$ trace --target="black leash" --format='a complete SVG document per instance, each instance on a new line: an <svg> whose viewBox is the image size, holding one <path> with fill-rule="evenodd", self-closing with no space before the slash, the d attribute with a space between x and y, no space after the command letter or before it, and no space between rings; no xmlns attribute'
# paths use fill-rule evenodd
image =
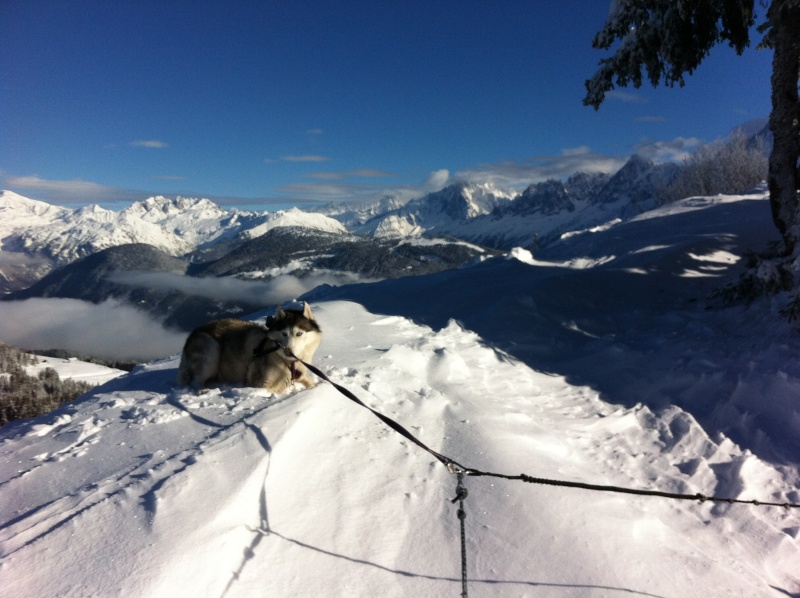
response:
<svg viewBox="0 0 800 598"><path fill-rule="evenodd" d="M686 494L649 490L640 490L616 486L591 484L533 477L525 474L507 475L467 468L455 461L433 450L414 436L403 426L367 405L346 388L334 382L318 368L296 357L288 348L286 353L302 364L318 377L328 382L342 394L359 405L367 409L398 433L429 453L446 466L449 472L457 475L456 497L450 502L460 504L457 513L460 524L462 586L461 598L468 598L467 581L467 565L464 499L469 495L463 484L463 475L479 477L483 476L522 481L528 483L574 488L596 491L621 493L645 496L654 496L680 500L688 500L722 502L732 504L747 504L757 506L775 506L787 509L800 508L800 504L768 502L755 500L745 500L707 496L700 493L694 494Z"/></svg>
<svg viewBox="0 0 800 598"><path fill-rule="evenodd" d="M281 344L267 337L265 337L253 351L253 358L259 358L275 352L281 348L283 348ZM264 348L267 343L275 343L268 348Z"/></svg>
<svg viewBox="0 0 800 598"><path fill-rule="evenodd" d="M607 485L600 485L533 477L525 474L515 475L507 475L470 469L464 472L471 476L486 476L512 480L519 480L527 483L574 488L597 491L621 493L645 496L653 496L681 500L692 500L700 502L706 501L733 504L746 504L756 506L773 506L787 508L800 508L800 504L760 501L755 499L746 500L703 495L702 493L690 494L675 493L653 490L643 490Z"/></svg>
<svg viewBox="0 0 800 598"><path fill-rule="evenodd" d="M458 501L459 505L457 516L460 521L461 555L462 565L462 592L461 597L468 598L467 581L467 562L466 545L465 524L466 514L463 502L468 495L468 491L463 485L463 472L457 473L457 480L456 497L450 501L454 504Z"/></svg>
<svg viewBox="0 0 800 598"><path fill-rule="evenodd" d="M297 360L320 378L328 382L342 394L359 405L367 409L391 428L415 444L429 453L446 466L451 473L456 473L458 477L456 497L450 501L454 504L458 501L459 505L457 516L460 521L462 591L461 598L468 598L467 581L467 562L465 524L466 515L463 502L469 493L463 485L463 475L468 472L465 468L453 460L433 450L411 434L408 430L398 423L367 405L356 396L348 389L334 382L325 374L316 367L297 358Z"/></svg>
<svg viewBox="0 0 800 598"><path fill-rule="evenodd" d="M346 388L332 381L320 370L316 367L299 359L294 356L294 358L306 367L313 373L333 386L342 394L359 405L367 409L387 425L404 437L429 453L446 466L451 473L466 472L466 469L455 461L435 451L426 445L414 436L405 428L397 422L368 406L350 391Z"/></svg>
<svg viewBox="0 0 800 598"><path fill-rule="evenodd" d="M450 472L458 475L462 474L477 477L492 477L510 480L517 480L529 483L607 492L612 492L646 496L653 496L681 500L686 500L718 502L733 504L747 504L755 506L774 506L789 509L800 509L800 504L786 502L780 503L755 500L745 500L703 495L702 493L690 494L675 493L653 490L643 490L607 485L600 485L534 477L525 474L509 475L483 471L465 467L454 460L435 451L420 441L398 423L365 404L346 388L330 380L321 370L310 364L298 359L297 360L319 377L328 382L348 398L369 410L393 429L434 456L447 467Z"/></svg>

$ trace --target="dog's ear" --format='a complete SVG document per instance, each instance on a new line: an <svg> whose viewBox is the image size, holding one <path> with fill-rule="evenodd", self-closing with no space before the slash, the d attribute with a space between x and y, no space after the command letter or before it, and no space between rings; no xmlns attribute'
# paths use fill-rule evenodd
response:
<svg viewBox="0 0 800 598"><path fill-rule="evenodd" d="M304 305L303 316L311 320L315 319L314 318L313 315L311 311L310 305L308 302L304 302Z"/></svg>
<svg viewBox="0 0 800 598"><path fill-rule="evenodd" d="M276 307L276 312L275 319L278 320L284 319L286 315L284 311L281 306Z"/></svg>

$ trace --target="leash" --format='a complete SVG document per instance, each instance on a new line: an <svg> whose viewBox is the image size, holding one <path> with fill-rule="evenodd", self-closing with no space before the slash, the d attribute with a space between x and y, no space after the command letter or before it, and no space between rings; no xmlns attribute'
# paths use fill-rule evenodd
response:
<svg viewBox="0 0 800 598"><path fill-rule="evenodd" d="M257 358L265 356L277 351L283 346L276 341L273 340L266 336L257 346L253 351L253 358ZM269 348L265 349L264 347L267 342L275 343Z"/></svg>
<svg viewBox="0 0 800 598"><path fill-rule="evenodd" d="M459 507L457 511L457 516L460 521L461 557L462 589L462 598L468 598L467 581L467 564L466 543L465 524L466 514L463 501L468 495L468 491L463 485L463 472L457 473L457 480L456 497L452 499L451 503L459 502Z"/></svg>
<svg viewBox="0 0 800 598"><path fill-rule="evenodd" d="M299 360L291 351L287 349L278 341L265 337L253 351L253 359L261 358L282 349L294 360L289 364L290 376L292 383L301 377L301 372L297 370L296 365ZM266 349L263 347L269 342L274 343L273 346Z"/></svg>
<svg viewBox="0 0 800 598"><path fill-rule="evenodd" d="M397 422L368 406L348 389L333 381L318 368L296 357L288 349L286 354L290 354L299 362L320 378L329 383L343 395L357 404L367 409L387 425L398 433L432 455L447 467L448 471L457 475L456 497L450 501L454 504L459 503L457 514L460 524L461 560L462 588L461 598L468 598L466 538L465 525L466 513L463 502L468 493L463 484L463 477L465 473L469 474L469 470L452 459L441 454L426 445L414 436L405 428Z"/></svg>
<svg viewBox="0 0 800 598"><path fill-rule="evenodd" d="M318 368L298 358L290 351L290 350L286 350L291 356L317 376L329 383L347 398L368 410L391 428L410 441L429 453L446 466L451 473L464 473L468 470L454 460L435 451L414 436L405 428L400 424L367 405L349 390L333 381Z"/></svg>
<svg viewBox="0 0 800 598"><path fill-rule="evenodd" d="M746 500L708 496L701 494L686 494L666 492L654 490L643 490L607 485L599 485L534 477L525 474L507 475L483 471L465 467L454 460L433 450L414 436L403 426L364 403L348 389L333 381L318 368L298 358L289 349L285 349L287 355L303 365L321 379L329 383L348 399L365 408L398 433L432 455L448 468L449 472L457 475L456 497L450 502L459 504L457 515L460 525L462 589L461 598L468 598L467 581L467 564L464 499L469 495L463 484L464 475L479 477L483 476L522 481L528 483L581 489L595 491L622 493L634 495L660 497L678 500L685 500L721 502L731 504L747 504L755 506L773 506L787 509L800 509L800 504L770 502L755 500Z"/></svg>
<svg viewBox="0 0 800 598"><path fill-rule="evenodd" d="M445 465L450 473L478 477L482 476L521 481L528 483L606 492L624 493L634 495L660 497L679 500L685 500L717 502L732 504L745 504L755 506L773 506L788 509L800 509L800 504L785 502L781 503L756 500L746 500L704 495L703 493L687 494L650 490L635 489L609 485L601 485L550 479L531 476L526 474L510 475L484 471L466 467L454 460L433 450L414 436L398 423L365 404L349 390L333 381L318 368L298 358L288 350L288 354L306 367L316 375L333 386L346 397L367 409L393 429L412 442L428 452Z"/></svg>

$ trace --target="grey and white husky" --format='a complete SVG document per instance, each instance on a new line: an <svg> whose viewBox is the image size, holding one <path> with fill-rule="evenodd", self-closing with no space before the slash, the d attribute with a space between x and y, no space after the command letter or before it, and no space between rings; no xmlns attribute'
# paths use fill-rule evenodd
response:
<svg viewBox="0 0 800 598"><path fill-rule="evenodd" d="M267 318L266 327L255 322L236 319L227 319L211 321L193 330L187 339L182 352L178 375L178 385L190 385L197 389L218 384L240 384L264 388L274 393L286 392L295 382L311 389L315 383L309 372L296 358L310 363L322 339L320 327L314 318L308 303L304 303L302 310L277 308L275 316Z"/></svg>

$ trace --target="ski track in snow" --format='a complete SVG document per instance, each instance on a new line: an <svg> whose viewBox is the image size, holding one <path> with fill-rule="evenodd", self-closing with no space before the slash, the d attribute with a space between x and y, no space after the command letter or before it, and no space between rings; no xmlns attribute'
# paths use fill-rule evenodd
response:
<svg viewBox="0 0 800 598"><path fill-rule="evenodd" d="M472 271L332 291L312 305L325 334L315 364L375 409L397 421L433 449L472 469L600 484L781 502L800 502L800 477L792 450L798 440L796 339L778 334L760 339L746 309L710 315L686 302L700 287L674 286L676 279L707 285L707 277L681 278L683 271L734 266L741 251L729 234L665 237L654 234L651 214L634 240L617 226L574 237L575 248L534 260L477 266ZM4 426L0 435L0 586L8 596L176 597L325 596L457 596L461 591L459 534L454 477L434 458L325 384L281 397L256 389L227 386L197 394L174 385L178 360L174 355L112 380L49 415ZM786 509L638 497L467 476L467 546L471 595L563 598L633 596L680 598L687 596L769 598L800 596L800 516ZM719 199L721 210L707 213L716 226L728 227L721 215L736 211ZM584 254L578 270L562 265ZM601 307L592 301L600 296L614 298ZM599 263L599 254L619 257Z"/></svg>

